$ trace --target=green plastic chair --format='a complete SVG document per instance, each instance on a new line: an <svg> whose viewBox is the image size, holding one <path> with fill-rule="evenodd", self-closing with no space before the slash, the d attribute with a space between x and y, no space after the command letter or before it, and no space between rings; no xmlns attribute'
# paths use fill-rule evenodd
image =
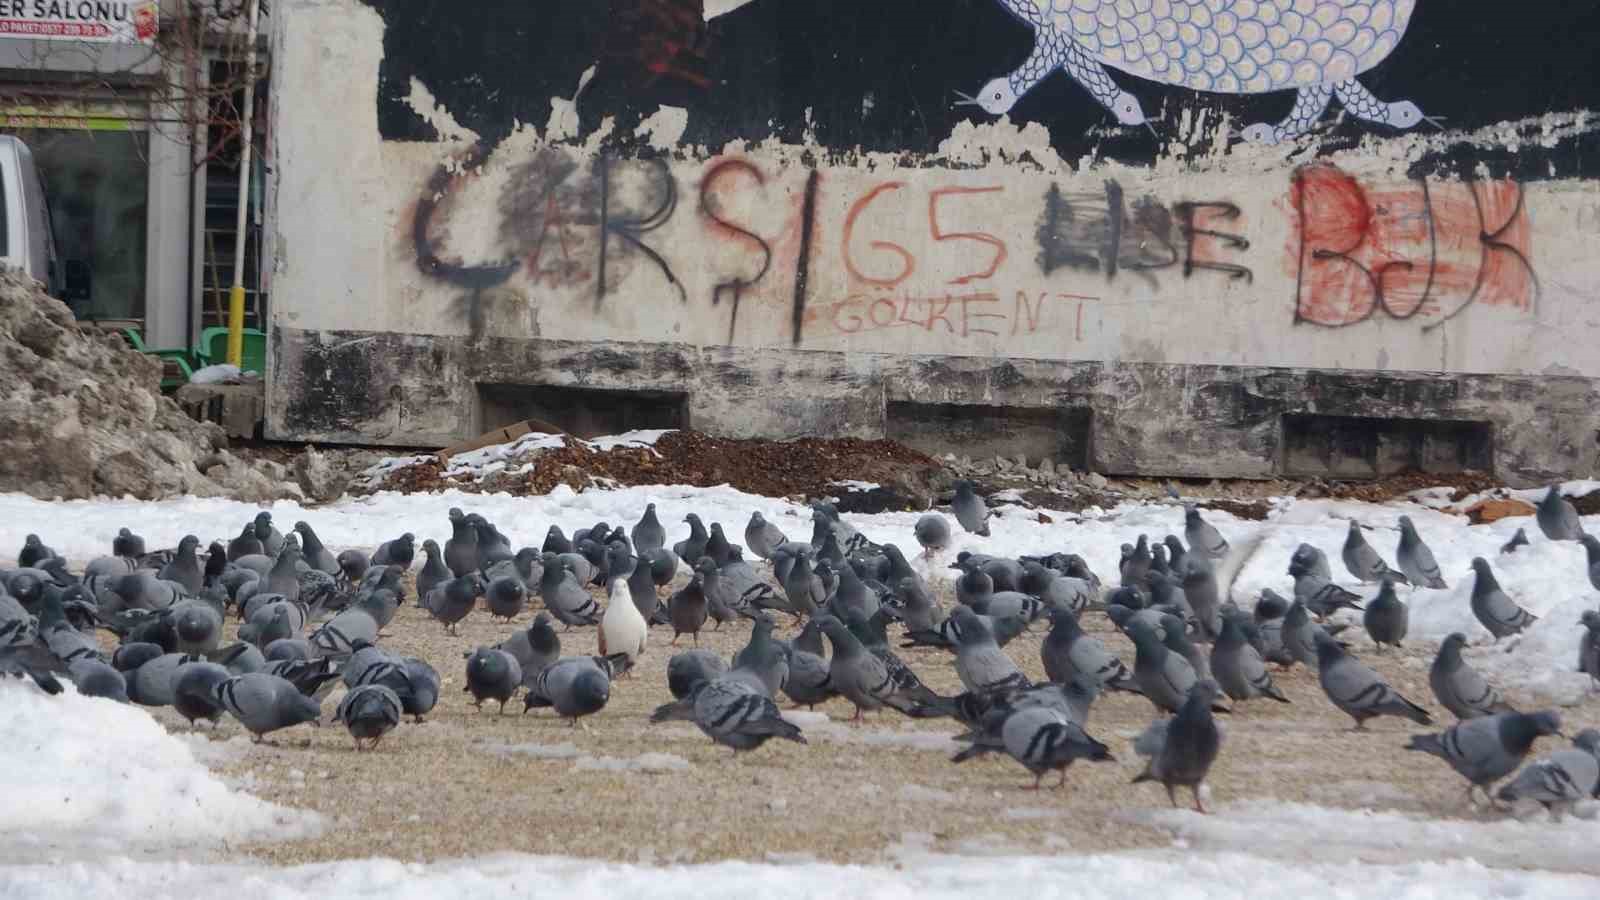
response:
<svg viewBox="0 0 1600 900"><path fill-rule="evenodd" d="M176 389L189 383L193 375L194 367L188 350L180 349L152 350L146 347L139 331L132 328L123 328L119 333L136 351L157 357L163 361L163 375L160 386L163 391Z"/></svg>
<svg viewBox="0 0 1600 900"><path fill-rule="evenodd" d="M201 367L227 362L227 349L229 329L225 327L211 327L203 330L193 353ZM256 372L265 375L266 335L258 329L246 328L242 331L243 339L240 372Z"/></svg>

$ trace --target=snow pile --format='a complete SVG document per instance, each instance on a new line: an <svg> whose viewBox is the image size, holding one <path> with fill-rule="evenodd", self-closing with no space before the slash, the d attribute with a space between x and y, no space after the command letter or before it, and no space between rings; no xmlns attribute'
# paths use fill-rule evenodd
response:
<svg viewBox="0 0 1600 900"><path fill-rule="evenodd" d="M150 849L163 851L216 846L228 841L287 839L311 836L321 829L319 816L287 809L232 790L197 761L189 743L172 735L140 708L79 696L69 683L63 693L51 698L29 684L3 679L0 686L0 797L0 858L29 860L114 850ZM22 896L28 893L0 889L0 896Z"/></svg>
<svg viewBox="0 0 1600 900"><path fill-rule="evenodd" d="M495 900L528 897L534 885L538 896L683 898L687 900L837 898L915 897L919 900L1013 900L1021 886L1040 897L1091 900L1212 900L1316 897L1322 900L1380 897L1474 899L1522 896L1551 900L1590 900L1600 888L1600 878L1488 868L1469 861L1373 866L1345 863L1306 863L1290 857L1282 861L1230 853L1203 856L1174 852L1081 856L950 856L911 851L894 866L842 866L806 861L789 864L728 863L664 867L600 863L590 860L506 855L429 865L374 859L274 869L258 865L202 865L114 860L95 866L81 864L0 868L0 895L52 900L89 896L213 896L223 884L230 900L320 900L331 897L382 897L386 900Z"/></svg>

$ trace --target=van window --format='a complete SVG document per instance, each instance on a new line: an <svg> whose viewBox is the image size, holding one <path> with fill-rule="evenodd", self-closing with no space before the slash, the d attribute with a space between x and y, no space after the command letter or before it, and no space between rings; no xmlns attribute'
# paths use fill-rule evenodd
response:
<svg viewBox="0 0 1600 900"><path fill-rule="evenodd" d="M141 131L40 128L8 128L31 147L36 166L49 188L47 198L57 258L64 280L62 296L80 320L141 320L145 312L146 224L148 169L147 135Z"/></svg>
<svg viewBox="0 0 1600 900"><path fill-rule="evenodd" d="M9 207L3 180L0 180L0 258L10 257L9 230L7 219Z"/></svg>

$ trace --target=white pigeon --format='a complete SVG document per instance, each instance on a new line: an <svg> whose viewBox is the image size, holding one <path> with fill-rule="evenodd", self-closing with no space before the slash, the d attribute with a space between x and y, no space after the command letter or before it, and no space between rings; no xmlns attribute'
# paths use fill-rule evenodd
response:
<svg viewBox="0 0 1600 900"><path fill-rule="evenodd" d="M626 654L631 667L643 655L648 637L648 625L633 602L631 593L625 578L615 577L610 580L607 605L599 626L598 650L601 656Z"/></svg>

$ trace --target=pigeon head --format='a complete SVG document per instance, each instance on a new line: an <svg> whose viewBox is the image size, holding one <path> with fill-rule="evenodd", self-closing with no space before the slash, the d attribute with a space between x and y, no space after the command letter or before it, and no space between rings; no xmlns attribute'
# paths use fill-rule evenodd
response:
<svg viewBox="0 0 1600 900"><path fill-rule="evenodd" d="M1110 593L1106 600L1108 604L1124 607L1130 610L1137 610L1145 608L1148 604L1144 593L1135 586L1128 585L1120 587Z"/></svg>
<svg viewBox="0 0 1600 900"><path fill-rule="evenodd" d="M1264 589L1255 607L1254 614L1257 621L1266 621L1283 617L1288 611L1288 603L1284 598L1269 589Z"/></svg>
<svg viewBox="0 0 1600 900"><path fill-rule="evenodd" d="M1140 652L1145 653L1159 652L1165 649L1160 636L1154 628L1143 622L1133 621L1130 617L1125 625L1126 633L1130 640Z"/></svg>
<svg viewBox="0 0 1600 900"><path fill-rule="evenodd" d="M1573 739L1574 746L1600 758L1600 730L1590 728L1579 732Z"/></svg>
<svg viewBox="0 0 1600 900"><path fill-rule="evenodd" d="M1413 522L1408 515L1401 515L1398 520L1399 527L1403 533L1410 535L1415 535L1415 530Z"/></svg>
<svg viewBox="0 0 1600 900"><path fill-rule="evenodd" d="M1509 713L1499 716L1500 724L1499 729L1502 745L1513 752L1524 753L1539 736L1561 736L1561 717L1555 710L1546 710L1533 713Z"/></svg>
<svg viewBox="0 0 1600 900"><path fill-rule="evenodd" d="M1317 549L1310 544L1301 543L1292 555L1288 574L1296 577L1311 573L1316 569L1319 557Z"/></svg>
<svg viewBox="0 0 1600 900"><path fill-rule="evenodd" d="M113 667L122 672L130 672L136 670L145 663L163 655L164 651L159 645L143 642L137 642L120 646L112 657Z"/></svg>
<svg viewBox="0 0 1600 900"><path fill-rule="evenodd" d="M758 527L765 526L766 521L760 512L756 511L752 515L751 523Z"/></svg>
<svg viewBox="0 0 1600 900"><path fill-rule="evenodd" d="M1196 682L1190 689L1188 696L1188 703L1204 710L1209 711L1211 707L1217 700L1220 694L1220 688L1217 682L1211 679L1204 679Z"/></svg>
<svg viewBox="0 0 1600 900"><path fill-rule="evenodd" d="M1591 566L1600 563L1600 540L1586 533L1580 536L1580 541L1586 549L1588 560Z"/></svg>
<svg viewBox="0 0 1600 900"><path fill-rule="evenodd" d="M1457 632L1448 635L1441 643L1437 658L1437 664L1441 666L1444 671L1454 671L1462 665L1461 651L1465 647L1467 639L1463 633Z"/></svg>
<svg viewBox="0 0 1600 900"><path fill-rule="evenodd" d="M1314 635L1315 648L1320 662L1325 663L1338 660L1346 655L1345 650L1337 640L1322 630L1315 630ZM1296 607L1302 605L1297 603Z"/></svg>
<svg viewBox="0 0 1600 900"><path fill-rule="evenodd" d="M1588 610L1583 613L1579 620L1579 624L1585 626L1590 632L1600 632L1600 611Z"/></svg>
<svg viewBox="0 0 1600 900"><path fill-rule="evenodd" d="M199 546L199 538L191 534L185 536L179 541L179 553L185 553L194 551Z"/></svg>
<svg viewBox="0 0 1600 900"><path fill-rule="evenodd" d="M688 513L683 520L684 522L689 524L693 527L703 527L699 516L695 513Z"/></svg>
<svg viewBox="0 0 1600 900"><path fill-rule="evenodd" d="M1480 577L1487 576L1492 577L1492 570L1487 560L1481 557L1475 557L1471 562L1470 567L1473 572Z"/></svg>
<svg viewBox="0 0 1600 900"><path fill-rule="evenodd" d="M448 510L447 515L448 519L453 523L458 522L464 519L465 515L460 508L453 507Z"/></svg>
<svg viewBox="0 0 1600 900"><path fill-rule="evenodd" d="M718 570L716 563L709 557L703 557L694 565L694 571L701 576L715 574ZM822 566L819 564L819 572Z"/></svg>
<svg viewBox="0 0 1600 900"><path fill-rule="evenodd" d="M207 616L197 607L188 607L178 613L176 617L175 626L179 638L188 643L200 643L210 638L214 632L215 622Z"/></svg>
<svg viewBox="0 0 1600 900"><path fill-rule="evenodd" d="M272 529L271 512L262 511L255 516L253 522L253 526L255 534L258 539L266 539L270 534Z"/></svg>

